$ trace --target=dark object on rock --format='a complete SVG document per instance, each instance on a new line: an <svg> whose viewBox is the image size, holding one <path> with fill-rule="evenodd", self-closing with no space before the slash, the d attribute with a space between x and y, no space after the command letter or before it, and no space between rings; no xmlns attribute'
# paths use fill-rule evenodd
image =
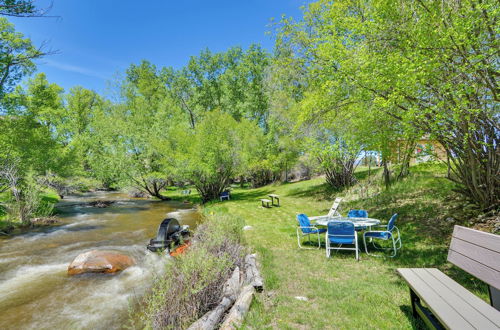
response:
<svg viewBox="0 0 500 330"><path fill-rule="evenodd" d="M79 254L68 267L68 275L74 275L84 273L115 273L135 264L134 259L128 256L113 251L95 250Z"/></svg>
<svg viewBox="0 0 500 330"><path fill-rule="evenodd" d="M177 245L180 243L182 237L189 235L189 226L181 226L177 220L173 218L167 218L163 220L158 229L158 233L156 238L151 240L147 247L149 251L155 252L164 250L169 249L172 244Z"/></svg>
<svg viewBox="0 0 500 330"><path fill-rule="evenodd" d="M148 197L148 194L140 190L136 189L133 189L128 191L128 196L132 198L144 198Z"/></svg>
<svg viewBox="0 0 500 330"><path fill-rule="evenodd" d="M89 202L87 205L92 207L103 208L109 207L111 205L115 203L115 201L98 200L98 201Z"/></svg>
<svg viewBox="0 0 500 330"><path fill-rule="evenodd" d="M59 224L60 222L57 218L53 217L37 217L39 218L34 218L30 220L31 224L33 225L40 226L44 226L56 224Z"/></svg>

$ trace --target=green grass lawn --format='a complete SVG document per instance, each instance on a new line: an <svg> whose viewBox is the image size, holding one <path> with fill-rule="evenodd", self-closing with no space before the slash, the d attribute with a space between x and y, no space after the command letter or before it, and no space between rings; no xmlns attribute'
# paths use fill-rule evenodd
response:
<svg viewBox="0 0 500 330"><path fill-rule="evenodd" d="M408 287L396 274L397 267L437 267L483 298L487 300L487 288L482 283L446 262L449 237L454 223L444 220L451 214L456 214L456 197L451 190L453 186L444 176L444 169L436 165L421 165L413 168L410 177L391 186L390 190L380 189L380 193L373 197L361 199L358 186L342 192L334 192L325 185L322 178L295 183L267 186L256 189L233 188L231 201L218 202L205 206L205 211L216 215L227 213L242 217L252 229L245 231L246 244L259 254L266 290L257 296L246 319L245 327L257 329L265 328L344 329L376 328L419 328L421 324L411 316ZM362 253L359 263L355 260L353 251L336 252L327 260L324 248L317 250L298 250L296 238L296 213L304 213L311 216L327 214L335 196L346 197L340 213L345 214L351 208L362 208L368 210L370 217L381 219L385 224L393 213L399 213L397 224L402 234L403 248L397 258L374 258ZM271 193L279 194L281 198L281 207L262 208L259 200ZM367 178L366 172L360 171L358 175L363 185ZM170 190L169 195L184 199L175 192ZM296 296L308 297L307 301L296 300ZM190 200L196 202L197 195L189 195Z"/></svg>

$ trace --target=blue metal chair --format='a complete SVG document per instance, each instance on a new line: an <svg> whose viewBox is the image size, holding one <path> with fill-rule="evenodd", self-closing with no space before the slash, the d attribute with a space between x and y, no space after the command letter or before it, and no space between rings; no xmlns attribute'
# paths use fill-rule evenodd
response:
<svg viewBox="0 0 500 330"><path fill-rule="evenodd" d="M334 249L337 250L355 250L356 256L356 260L359 260L359 253L357 237L357 232L356 234L354 223L350 221L334 220L328 222L326 237L326 258L330 257L330 250ZM343 244L354 245L354 247L342 247ZM338 246L330 246L333 244Z"/></svg>
<svg viewBox="0 0 500 330"><path fill-rule="evenodd" d="M366 241L366 237L371 238L373 247L380 250L392 250L393 252L390 257L396 256L398 250L402 248L402 242L399 230L395 225L395 222L399 214L394 214L389 221L387 225L379 225L375 227L380 227L385 228L385 230L375 231L368 231L363 234L363 240L365 248L366 253L372 256L376 256L368 252ZM392 240L392 248L379 248L373 244L373 239L380 239L385 241Z"/></svg>
<svg viewBox="0 0 500 330"><path fill-rule="evenodd" d="M368 212L365 210L352 210L352 209L348 212L347 217L352 218L368 218ZM355 228L357 232L358 231L365 230L366 228L366 226L359 226Z"/></svg>
<svg viewBox="0 0 500 330"><path fill-rule="evenodd" d="M220 200L223 201L224 199L229 200L230 200L230 193L229 191L225 191L221 193L220 196Z"/></svg>
<svg viewBox="0 0 500 330"><path fill-rule="evenodd" d="M301 241L301 237L308 236L309 242L311 242L310 235L317 235L318 241L318 245L317 249L321 248L320 234L326 232L326 229L323 228L319 229L313 224L305 214L298 214L297 217L298 222L298 226L296 231L297 235L298 246L302 249ZM312 249L310 248L303 248L305 249Z"/></svg>
<svg viewBox="0 0 500 330"><path fill-rule="evenodd" d="M367 218L368 216L368 212L365 210L350 210L347 215L348 217L361 218Z"/></svg>

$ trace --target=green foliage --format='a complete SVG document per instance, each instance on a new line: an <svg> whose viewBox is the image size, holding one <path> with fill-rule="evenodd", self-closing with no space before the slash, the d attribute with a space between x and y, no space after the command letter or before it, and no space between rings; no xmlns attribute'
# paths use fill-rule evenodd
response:
<svg viewBox="0 0 500 330"><path fill-rule="evenodd" d="M0 16L0 110L3 105L3 99L6 93L10 92L21 79L35 70L34 60L43 56L43 51L33 45L30 39L26 38L20 33L16 32L13 25L4 18ZM2 1L0 4L0 15L2 11Z"/></svg>
<svg viewBox="0 0 500 330"><path fill-rule="evenodd" d="M64 112L62 97L62 88L55 84L48 82L44 74L40 74L28 82L26 90L20 87L13 93L9 95L11 102L7 110L7 114L0 117L0 143L1 149L0 160L9 161L18 160L17 168L21 173L25 173L31 168L38 174L43 174L49 170L65 175L70 174L73 169L73 159L72 150L64 147L59 128L63 122Z"/></svg>
<svg viewBox="0 0 500 330"><path fill-rule="evenodd" d="M127 75L120 85L121 102L96 107L97 111L92 114L88 143L85 144L89 155L87 159L92 173L109 185L118 183L133 184L150 195L161 198L160 190L164 187L169 176L172 153L170 148L172 136L171 131L176 122L175 119L178 114L177 109L167 95L165 88L162 84L159 73L155 66L148 62L144 61L139 65L132 65L127 71Z"/></svg>
<svg viewBox="0 0 500 330"><path fill-rule="evenodd" d="M28 16L35 15L37 11L33 3L33 0L0 0L0 15L11 16Z"/></svg>
<svg viewBox="0 0 500 330"><path fill-rule="evenodd" d="M354 172L356 167L356 161L360 153L360 147L356 145L353 141L347 141L343 139L335 138L328 136L324 136L319 138L313 139L309 143L309 149L312 156L315 157L319 164L319 167L324 171L326 180L333 188L338 189L350 186L355 182Z"/></svg>
<svg viewBox="0 0 500 330"><path fill-rule="evenodd" d="M252 147L258 144L258 138L253 140L252 135L259 130L257 126L245 120L239 123L228 114L218 111L213 111L206 114L204 120L192 131L177 132L176 166L178 175L192 181L201 195L203 202L219 198L221 193L228 188L231 178L239 173L245 172L247 166L256 156Z"/></svg>
<svg viewBox="0 0 500 330"><path fill-rule="evenodd" d="M498 175L494 179L490 173L498 173L499 165L498 96L497 82L498 74L498 44L496 19L500 9L496 1L466 1L459 5L455 2L388 0L362 2L349 0L333 2L322 0L311 4L305 9L303 21L284 20L279 30L278 45L289 52L290 61L300 58L309 78L307 91L301 105L306 111L303 117L320 121L338 120L353 126L370 146L375 146L386 152L391 141L401 138L421 137L426 134L440 142L450 155L452 179L461 184L463 193L483 207L489 207L498 203L499 188Z"/></svg>
<svg viewBox="0 0 500 330"><path fill-rule="evenodd" d="M267 117L268 101L264 86L265 70L269 62L269 56L260 46L252 45L245 52L239 47L234 47L222 53L213 53L208 49L201 52L199 56L191 57L187 66L179 70L175 70L171 68L166 68L162 71L169 93L186 115L187 120L192 128L203 119L205 113L217 109L230 114L237 120L244 118L257 121L264 129L267 124Z"/></svg>
<svg viewBox="0 0 500 330"><path fill-rule="evenodd" d="M12 222L19 222L23 225L27 225L30 224L30 220L37 216L44 217L51 215L53 211L53 204L43 196L44 191L42 186L37 181L34 172L30 171L22 181L21 180L14 186L12 186L13 193L12 194L5 204L8 216L8 220Z"/></svg>

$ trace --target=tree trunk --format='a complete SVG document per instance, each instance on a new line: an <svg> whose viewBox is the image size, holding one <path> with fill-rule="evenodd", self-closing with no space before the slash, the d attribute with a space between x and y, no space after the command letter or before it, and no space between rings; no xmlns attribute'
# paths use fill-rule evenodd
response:
<svg viewBox="0 0 500 330"><path fill-rule="evenodd" d="M391 179L390 178L390 171L388 167L388 162L385 160L383 160L383 166L384 170L383 171L384 183L387 189L389 188Z"/></svg>

